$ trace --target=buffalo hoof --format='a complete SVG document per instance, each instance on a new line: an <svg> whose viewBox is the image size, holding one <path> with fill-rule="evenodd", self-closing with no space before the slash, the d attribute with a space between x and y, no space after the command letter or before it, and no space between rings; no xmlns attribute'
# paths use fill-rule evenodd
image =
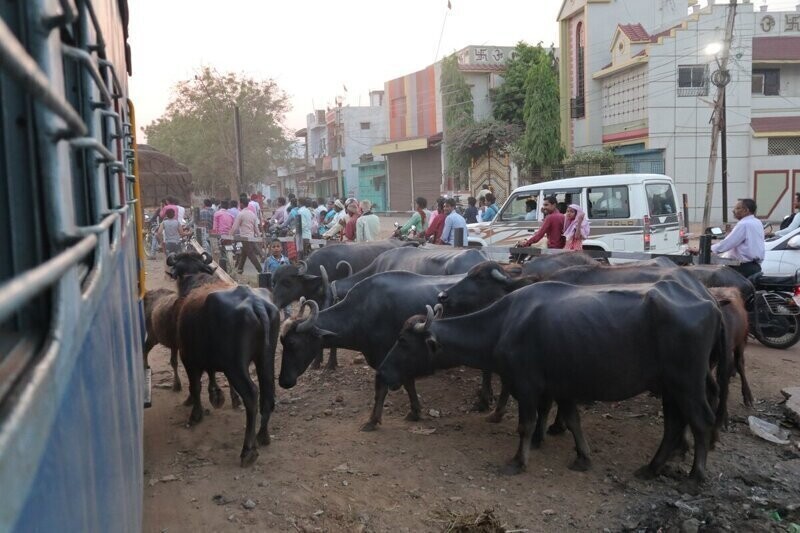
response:
<svg viewBox="0 0 800 533"><path fill-rule="evenodd" d="M191 395L187 397L182 404L184 406L189 406L193 405L193 401Z"/></svg>
<svg viewBox="0 0 800 533"><path fill-rule="evenodd" d="M370 421L361 426L360 431L365 432L371 432L376 430L378 425L380 424L380 422Z"/></svg>
<svg viewBox="0 0 800 533"><path fill-rule="evenodd" d="M558 421L557 421L548 427L547 432L548 435L559 435L563 434L566 430L566 426Z"/></svg>
<svg viewBox="0 0 800 533"><path fill-rule="evenodd" d="M584 457L578 456L568 467L570 470L583 472L589 470L591 466L591 461L588 457Z"/></svg>
<svg viewBox="0 0 800 533"><path fill-rule="evenodd" d="M754 404L754 399L752 395L753 394L744 394L743 397L744 405L748 407L752 408Z"/></svg>
<svg viewBox="0 0 800 533"><path fill-rule="evenodd" d="M479 412L487 412L490 408L490 403L484 398L479 398L473 405L472 410Z"/></svg>
<svg viewBox="0 0 800 533"><path fill-rule="evenodd" d="M647 481L648 480L652 480L656 478L658 474L652 470L649 464L641 467L634 472L634 476L639 479Z"/></svg>
<svg viewBox="0 0 800 533"><path fill-rule="evenodd" d="M182 390L182 386L180 381L175 380L173 383L172 387L172 391L176 392L180 392Z"/></svg>
<svg viewBox="0 0 800 533"><path fill-rule="evenodd" d="M536 449L537 450L541 448L543 443L543 436L539 435L534 435L531 440L530 444L530 448L532 449Z"/></svg>
<svg viewBox="0 0 800 533"><path fill-rule="evenodd" d="M693 478L683 480L681 483L680 481L678 490L684 493L694 496L700 494L702 487L703 482Z"/></svg>
<svg viewBox="0 0 800 533"><path fill-rule="evenodd" d="M269 431L263 430L258 432L257 437L257 441L259 445L266 446L270 444L271 440L269 435Z"/></svg>
<svg viewBox="0 0 800 533"><path fill-rule="evenodd" d="M193 409L190 415L187 425L189 427L199 424L203 418L203 413L202 409Z"/></svg>
<svg viewBox="0 0 800 533"><path fill-rule="evenodd" d="M259 455L257 449L253 448L248 450L243 450L241 454L241 459L240 463L241 467L247 467L253 464Z"/></svg>
<svg viewBox="0 0 800 533"><path fill-rule="evenodd" d="M495 411L486 417L487 422L492 423L499 423L503 420L504 414L504 413L496 411Z"/></svg>
<svg viewBox="0 0 800 533"><path fill-rule="evenodd" d="M518 460L514 459L505 465L501 469L501 474L510 476L517 475L524 473L527 470L526 465L521 464Z"/></svg>
<svg viewBox="0 0 800 533"><path fill-rule="evenodd" d="M232 408L234 409L238 409L241 407L242 403L240 398L237 393L232 393L231 396L231 400Z"/></svg>
<svg viewBox="0 0 800 533"><path fill-rule="evenodd" d="M225 402L225 397L220 388L215 388L213 389L209 389L209 401L214 408L217 409L221 408Z"/></svg>
<svg viewBox="0 0 800 533"><path fill-rule="evenodd" d="M338 366L334 363L333 364L329 362L325 367L324 370L327 372L334 372L337 370Z"/></svg>
<svg viewBox="0 0 800 533"><path fill-rule="evenodd" d="M404 419L407 421L411 421L413 422L420 421L421 419L420 413L416 411L411 411L406 415Z"/></svg>

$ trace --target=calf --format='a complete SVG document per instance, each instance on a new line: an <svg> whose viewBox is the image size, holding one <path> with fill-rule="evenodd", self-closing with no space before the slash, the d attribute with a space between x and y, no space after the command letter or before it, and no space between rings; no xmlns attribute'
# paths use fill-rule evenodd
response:
<svg viewBox="0 0 800 533"><path fill-rule="evenodd" d="M186 269L197 270L197 263L209 265L210 258L194 253L181 254L173 260L173 273L177 279L180 293L189 285L200 285L193 289L185 291L185 299L178 316L178 341L181 359L188 375L190 394L193 406L188 425L196 424L202 420L203 410L200 398L200 380L202 373L223 372L234 390L241 396L246 412L246 425L244 442L240 457L242 467L252 464L258 456L257 444L267 445L270 441L268 422L275 403L274 376L274 360L280 321L278 309L272 304L268 290L231 285L220 280L208 280L213 275L207 270L185 275ZM260 390L254 384L249 373L250 363L255 364ZM261 416L261 424L256 438L256 407L257 399Z"/></svg>
<svg viewBox="0 0 800 533"><path fill-rule="evenodd" d="M170 364L173 370L173 391L180 391L182 387L177 367L178 367L177 355L178 350L176 320L178 296L174 291L167 289L157 289L147 291L143 300L147 336L145 342L143 354L145 368L149 368L148 357L150 351L158 343L170 349Z"/></svg>
<svg viewBox="0 0 800 533"><path fill-rule="evenodd" d="M519 403L519 445L511 466L512 473L527 469L530 445L541 398L556 398L565 421L574 436L578 457L573 466L581 470L589 465L588 447L582 435L575 400L619 401L647 391L656 391L662 394L665 428L662 442L651 462L636 473L641 477L655 477L681 441L684 426L688 423L694 436L694 462L690 476L697 484L704 479L709 437L714 418L705 393L711 358L724 350L720 312L717 304L674 281L661 281L652 285L602 286L576 286L555 282L538 283L511 293L489 307L462 317L436 320L429 306L427 316L416 316L406 321L397 341L379 368L378 377L393 388L408 380L462 364L499 373Z"/></svg>
<svg viewBox="0 0 800 533"><path fill-rule="evenodd" d="M746 377L745 370L744 350L748 340L749 328L748 317L744 302L740 295L740 291L735 288L710 288L710 292L719 301L728 303L721 307L726 337L726 356L733 359L726 365L730 370L730 375L737 371L740 377L742 393L744 404L749 407L753 407L753 396ZM724 424L727 425L727 419Z"/></svg>

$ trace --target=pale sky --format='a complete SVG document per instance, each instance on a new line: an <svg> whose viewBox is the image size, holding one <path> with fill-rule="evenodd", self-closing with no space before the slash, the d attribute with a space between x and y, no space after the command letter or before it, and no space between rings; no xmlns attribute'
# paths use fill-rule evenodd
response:
<svg viewBox="0 0 800 533"><path fill-rule="evenodd" d="M556 19L561 0L451 0L452 8L445 19L447 0L341 0L334 2L327 0L227 0L223 2L207 0L131 0L130 40L133 62L133 76L130 83L131 95L136 106L138 127L144 126L160 116L169 101L171 89L178 81L190 79L203 64L222 72L233 71L259 78L274 78L290 96L293 109L286 115L286 124L292 131L305 127L305 117L314 107L323 108L348 89L346 105L368 105L368 90L382 89L385 81L422 69L434 62L437 45L444 24L439 57L469 45L515 45L520 39L535 45L540 39L546 45L557 42L558 30Z"/></svg>
<svg viewBox="0 0 800 533"><path fill-rule="evenodd" d="M191 79L201 66L213 67L220 72L232 71L263 79L273 78L290 97L293 109L287 114L285 124L292 131L305 127L306 113L333 105L336 95L344 95L343 85L347 86L346 105L368 105L368 90L383 89L384 82L425 68L436 60L437 43L442 35L438 58L469 45L514 45L521 39L533 45L542 40L546 46L558 41L557 13L563 0L452 0L452 9L447 11L447 0L282 0L278 2L271 0L130 0L130 39L133 61L131 94L137 107L138 126L144 126L162 115L170 97L171 89L178 81ZM771 9L793 9L798 0L768 0ZM752 0L757 8L764 0Z"/></svg>

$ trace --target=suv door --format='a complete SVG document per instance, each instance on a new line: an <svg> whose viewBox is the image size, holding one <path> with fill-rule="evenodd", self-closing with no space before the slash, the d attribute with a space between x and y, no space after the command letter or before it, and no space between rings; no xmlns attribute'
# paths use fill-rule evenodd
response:
<svg viewBox="0 0 800 533"><path fill-rule="evenodd" d="M540 204L540 191L523 191L515 193L507 200L493 221L489 224L479 228L481 238L490 245L511 246L517 243L520 239L530 237L530 232L535 230L540 224L538 220Z"/></svg>
<svg viewBox="0 0 800 533"><path fill-rule="evenodd" d="M650 181L644 183L645 194L650 217L651 235L651 250L663 252L677 251L681 245L680 229L682 222L679 218L679 214L672 184L665 182L654 182Z"/></svg>

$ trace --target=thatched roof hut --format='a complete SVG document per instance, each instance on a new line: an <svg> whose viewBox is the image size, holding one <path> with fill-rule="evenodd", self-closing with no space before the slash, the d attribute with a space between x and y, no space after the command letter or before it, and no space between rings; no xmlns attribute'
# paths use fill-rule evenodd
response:
<svg viewBox="0 0 800 533"><path fill-rule="evenodd" d="M146 144L140 144L138 146L139 174L143 207L153 207L158 206L161 199L170 196L174 196L185 206L191 205L191 199L193 190L191 173L187 167L165 154Z"/></svg>

